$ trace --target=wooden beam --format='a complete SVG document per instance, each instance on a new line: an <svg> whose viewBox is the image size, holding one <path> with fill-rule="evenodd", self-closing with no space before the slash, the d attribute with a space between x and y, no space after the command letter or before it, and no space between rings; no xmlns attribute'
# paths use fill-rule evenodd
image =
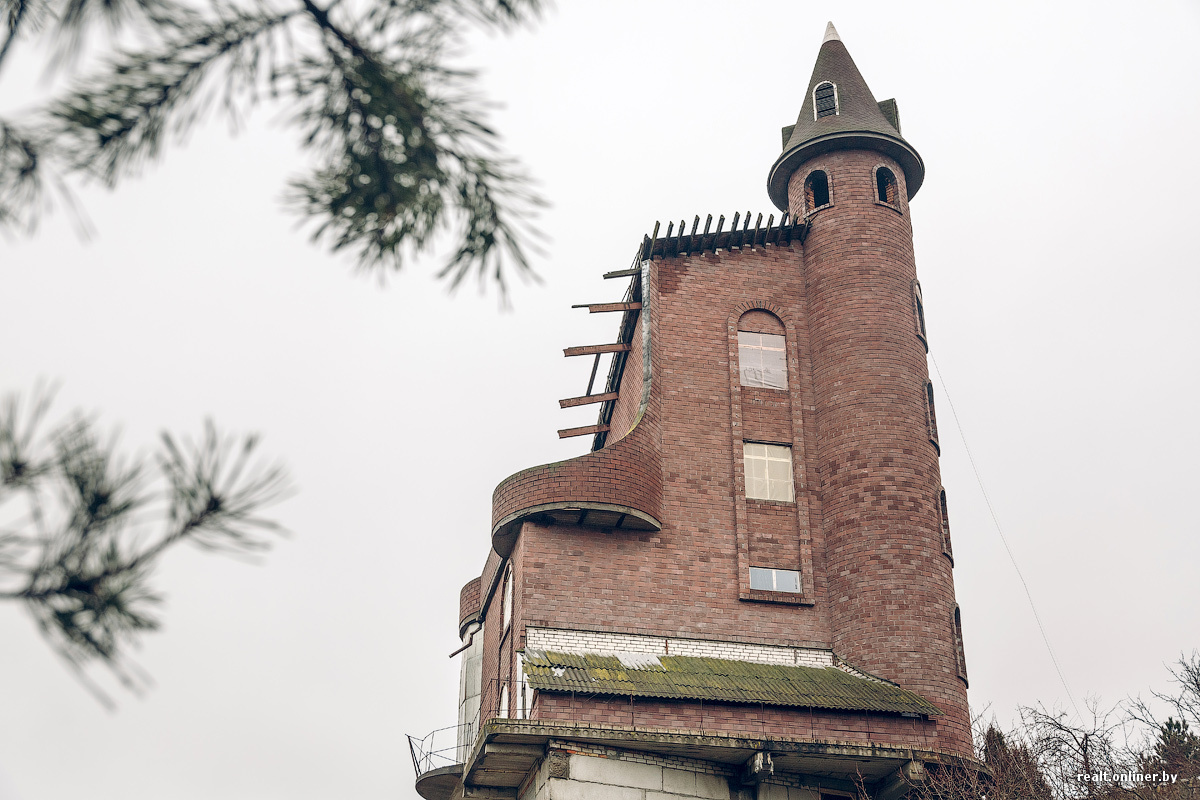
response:
<svg viewBox="0 0 1200 800"><path fill-rule="evenodd" d="M579 406L611 400L615 400L618 396L618 392L611 392L594 395L588 395L564 399L559 400L560 408L565 408Z"/></svg>
<svg viewBox="0 0 1200 800"><path fill-rule="evenodd" d="M564 355L569 357L572 356L589 355L605 353L628 352L631 348L631 344L621 343L605 344L585 346L571 347L564 349Z"/></svg>
<svg viewBox="0 0 1200 800"><path fill-rule="evenodd" d="M607 432L611 429L609 425L591 425L581 427L557 430L559 438L567 438L577 436L588 435L603 432Z"/></svg>
<svg viewBox="0 0 1200 800"><path fill-rule="evenodd" d="M572 308L587 308L589 313L612 312L616 311L639 310L643 307L641 302L615 302L613 303L579 304L572 305Z"/></svg>
<svg viewBox="0 0 1200 800"><path fill-rule="evenodd" d="M640 267L635 267L616 271L608 272L603 275L603 278L607 279L625 277L640 275L641 271Z"/></svg>

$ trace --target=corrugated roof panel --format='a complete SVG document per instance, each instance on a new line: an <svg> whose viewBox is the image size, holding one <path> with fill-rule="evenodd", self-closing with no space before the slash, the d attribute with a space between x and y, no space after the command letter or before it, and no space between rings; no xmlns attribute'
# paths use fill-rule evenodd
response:
<svg viewBox="0 0 1200 800"><path fill-rule="evenodd" d="M762 703L784 706L939 715L941 710L919 695L893 685L860 678L837 669L766 664L710 658L667 656L641 660L598 654L561 653L530 650L525 653L525 671L531 688L552 692L574 692L677 699L696 699Z"/></svg>

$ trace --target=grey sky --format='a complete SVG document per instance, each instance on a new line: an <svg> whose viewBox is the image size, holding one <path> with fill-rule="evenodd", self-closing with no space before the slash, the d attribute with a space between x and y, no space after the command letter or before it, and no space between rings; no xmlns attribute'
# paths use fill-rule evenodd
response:
<svg viewBox="0 0 1200 800"><path fill-rule="evenodd" d="M539 25L511 36L472 37L463 60L483 68L483 91L502 105L492 119L552 204L538 224L549 236L541 287L516 287L511 314L469 286L451 299L431 277L439 262L419 264L382 286L308 243L278 200L299 159L277 111L264 110L237 139L214 123L118 193L81 193L99 236L82 244L60 213L32 241L0 242L0 391L29 390L38 378L62 380L58 410L94 409L135 449L151 448L158 429L195 433L209 414L228 430L255 430L290 468L301 491L277 512L293 533L260 567L183 551L164 564L165 631L147 638L137 658L158 684L144 699L118 695L119 712L105 713L54 658L20 608L0 607L0 800L268 798L416 798L404 736L455 722L457 592L484 564L492 487L514 470L583 453L586 440L557 441L554 429L593 422L595 408L558 411L556 399L583 393L590 364L561 357L562 347L612 339L616 320L568 308L573 303L615 300L623 287L599 275L625 266L655 221L770 209L764 185L784 126L794 122L827 20L831 18L877 98L897 97L905 136L927 161L927 180L911 207L931 344L998 513L1077 701L1095 693L1108 701L1166 683L1165 664L1200 644L1200 539L1195 521L1200 268L1193 239L1199 205L1200 7L1195 2L1085 3L588 3L563 0ZM943 389L935 377L973 705L1007 719L1019 703L1068 703L973 476ZM11 63L0 81L0 108L10 111L37 98L28 60Z"/></svg>

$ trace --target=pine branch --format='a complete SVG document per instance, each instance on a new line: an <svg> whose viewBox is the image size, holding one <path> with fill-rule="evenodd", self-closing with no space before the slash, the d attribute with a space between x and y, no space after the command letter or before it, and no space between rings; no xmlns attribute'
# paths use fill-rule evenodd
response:
<svg viewBox="0 0 1200 800"><path fill-rule="evenodd" d="M474 74L444 68L444 47L464 19L505 28L537 16L541 0L384 0L357 11L344 4L297 0L295 9L280 12L260 3L243 8L213 0L205 12L166 13L174 0L45 0L64 3L70 31L86 31L107 4L112 25L143 17L156 43L146 49L119 53L103 70L79 82L68 95L48 105L45 124L26 132L6 124L0 128L0 228L31 228L44 201L47 161L100 180L110 187L162 155L170 138L184 138L219 96L225 114L236 123L264 91L296 108L290 119L303 131L302 147L315 151L321 160L307 176L291 181L288 204L316 223L311 235L334 250L352 252L362 270L397 271L412 257L427 251L442 231L455 234L452 254L439 274L453 290L471 275L506 294L509 273L536 279L527 254L537 236L528 224L543 203L511 160L498 155L497 134L483 122L483 103L468 90Z"/></svg>
<svg viewBox="0 0 1200 800"><path fill-rule="evenodd" d="M101 441L90 420L79 417L42 438L35 434L47 403L37 403L25 423L15 400L9 399L0 414L0 501L24 498L32 507L51 497L55 511L51 524L41 525L37 515L29 515L31 531L0 533L0 577L13 586L0 589L0 600L22 601L55 651L80 671L91 662L102 662L124 685L135 690L145 682L124 657L128 646L160 626L155 611L162 597L150 584L159 556L185 540L204 549L235 554L263 552L271 543L265 535L282 533L277 524L258 515L260 511L284 498L289 492L286 474L278 465L264 465L256 459L258 437L223 438L209 422L199 443L179 442L165 433L157 465L165 491L156 493L149 464L141 459L123 459L116 454L115 440ZM158 497L166 504L162 521L152 523ZM145 537L150 528L160 528L157 537Z"/></svg>
<svg viewBox="0 0 1200 800"><path fill-rule="evenodd" d="M274 44L271 35L297 12L271 14L227 10L215 19L184 24L153 50L123 53L111 62L105 71L82 82L71 94L50 106L51 124L47 136L74 169L94 175L111 187L122 177L136 173L145 161L160 156L168 132L182 139L203 116L211 96L206 91L220 68L227 70L223 99L226 110L235 116L238 99L250 107L258 100L257 86L264 62L271 58Z"/></svg>

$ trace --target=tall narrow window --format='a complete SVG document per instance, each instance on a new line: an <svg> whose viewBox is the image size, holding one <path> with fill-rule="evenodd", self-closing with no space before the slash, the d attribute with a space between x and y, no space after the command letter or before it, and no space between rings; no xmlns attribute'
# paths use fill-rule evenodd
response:
<svg viewBox="0 0 1200 800"><path fill-rule="evenodd" d="M928 439L940 455L940 448L937 425L936 414L934 404L934 392L932 382L927 382L925 390L927 412Z"/></svg>
<svg viewBox="0 0 1200 800"><path fill-rule="evenodd" d="M958 675L966 684L968 682L961 618L961 613L959 608L956 604L953 614L953 627L955 647L956 663Z"/></svg>
<svg viewBox="0 0 1200 800"><path fill-rule="evenodd" d="M503 626L506 631L512 620L513 612L512 608L513 604L513 579L511 565L507 570L505 575L502 598L502 607Z"/></svg>
<svg viewBox="0 0 1200 800"><path fill-rule="evenodd" d="M834 84L826 81L819 84L814 88L813 96L814 106L814 120L839 114L837 90Z"/></svg>
<svg viewBox="0 0 1200 800"><path fill-rule="evenodd" d="M792 476L791 447L769 444L744 442L744 456L746 491L746 498L790 502L794 501L794 492Z"/></svg>
<svg viewBox="0 0 1200 800"><path fill-rule="evenodd" d="M509 688L506 682L501 686L499 700L499 706L497 716L501 718L509 718Z"/></svg>
<svg viewBox="0 0 1200 800"><path fill-rule="evenodd" d="M894 174L888 167L879 167L876 171L876 179L877 197L879 201L894 206L898 206L897 189L897 182Z"/></svg>
<svg viewBox="0 0 1200 800"><path fill-rule="evenodd" d="M830 204L830 189L828 176L824 171L816 170L808 175L805 182L805 189L806 211L811 212Z"/></svg>
<svg viewBox="0 0 1200 800"><path fill-rule="evenodd" d="M523 668L523 653L518 651L515 655L514 679L516 693L515 714L516 719L527 719L529 712L528 695L529 691Z"/></svg>
<svg viewBox="0 0 1200 800"><path fill-rule="evenodd" d="M950 528L948 520L948 509L945 488L939 490L939 510L941 533L943 549L944 554L951 558L951 562L953 562L953 558L950 533Z"/></svg>
<svg viewBox="0 0 1200 800"><path fill-rule="evenodd" d="M916 329L916 333L925 348L928 353L928 344L926 328L923 305L923 299L921 287L918 281L913 281L913 293L914 315Z"/></svg>
<svg viewBox="0 0 1200 800"><path fill-rule="evenodd" d="M742 386L782 389L787 389L786 340L784 335L738 331L740 381Z"/></svg>

